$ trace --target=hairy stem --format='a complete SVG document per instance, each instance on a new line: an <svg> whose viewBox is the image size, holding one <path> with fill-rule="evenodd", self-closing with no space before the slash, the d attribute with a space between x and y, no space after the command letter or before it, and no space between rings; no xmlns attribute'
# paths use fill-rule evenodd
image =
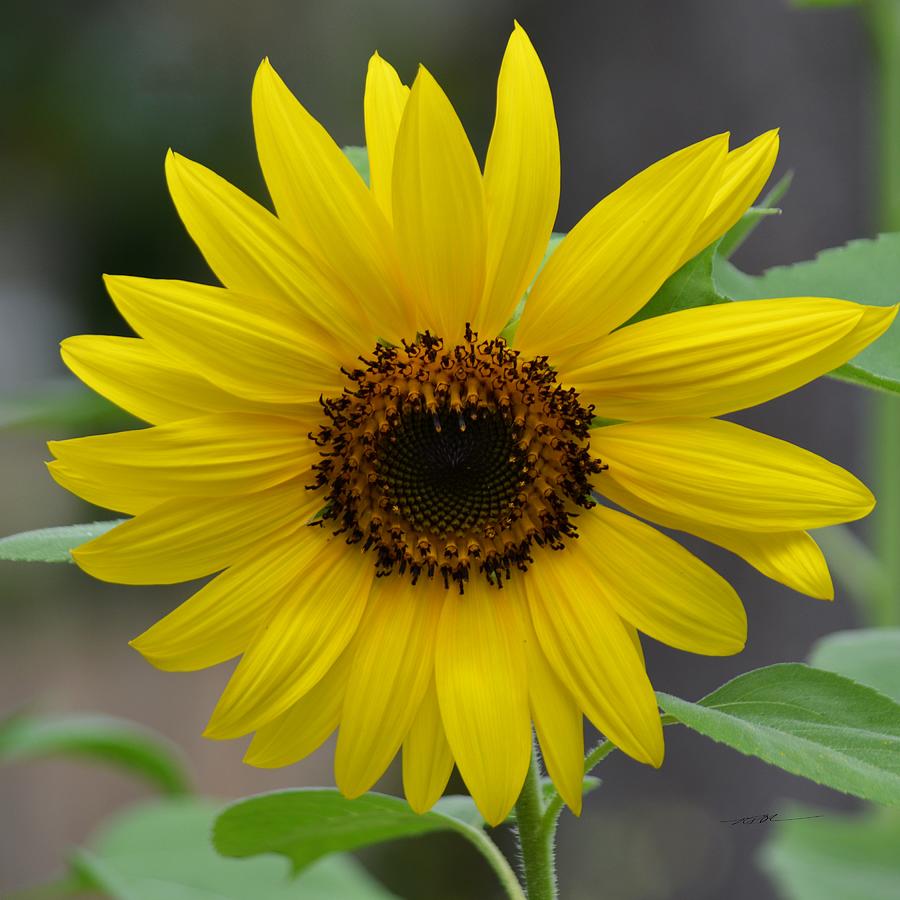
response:
<svg viewBox="0 0 900 900"><path fill-rule="evenodd" d="M525 781L516 806L516 830L520 851L522 870L528 900L557 900L557 891L555 861L555 828L544 828L544 808L537 757L537 751L535 746Z"/></svg>

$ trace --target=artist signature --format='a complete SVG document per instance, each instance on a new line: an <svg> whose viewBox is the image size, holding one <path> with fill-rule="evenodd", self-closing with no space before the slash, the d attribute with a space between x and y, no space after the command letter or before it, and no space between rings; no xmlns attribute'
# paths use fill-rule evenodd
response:
<svg viewBox="0 0 900 900"><path fill-rule="evenodd" d="M825 817L821 814L808 816L781 818L779 813L775 813L750 816L746 816L734 819L720 820L722 824L739 825L745 825L762 824L774 822L784 822Z"/></svg>

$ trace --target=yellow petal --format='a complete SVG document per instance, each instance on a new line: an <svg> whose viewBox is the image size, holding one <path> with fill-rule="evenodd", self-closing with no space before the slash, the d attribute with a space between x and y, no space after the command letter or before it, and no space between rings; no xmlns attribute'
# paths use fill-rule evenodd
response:
<svg viewBox="0 0 900 900"><path fill-rule="evenodd" d="M48 447L65 469L103 486L113 494L119 490L124 496L136 490L140 498L156 496L157 502L175 496L214 497L258 491L286 481L308 471L319 458L319 448L307 438L308 426L292 418L246 414L219 414L131 431L49 442Z"/></svg>
<svg viewBox="0 0 900 900"><path fill-rule="evenodd" d="M234 738L255 730L283 713L308 692L329 670L357 631L374 574L373 561L356 546L347 545L342 536L327 538L324 529L314 536L319 539L303 541L297 548L294 560L301 574L288 589L241 659L215 709L204 735L216 739Z"/></svg>
<svg viewBox="0 0 900 900"><path fill-rule="evenodd" d="M523 583L529 576L506 584L521 605L526 661L529 704L543 759L549 775L560 794L575 815L580 815L582 807L582 788L584 769L583 714L571 693L563 684L550 665L539 643L531 618Z"/></svg>
<svg viewBox="0 0 900 900"><path fill-rule="evenodd" d="M338 727L346 688L356 644L354 639L319 681L284 713L258 729L245 754L244 762L259 768L276 768L293 764L314 752Z"/></svg>
<svg viewBox="0 0 900 900"><path fill-rule="evenodd" d="M577 387L589 401L597 404L597 415L617 419L637 419L670 416L716 416L758 404L793 390L849 360L888 328L898 308L869 307L841 300L813 298L790 298L726 304L690 309L645 320L612 333L585 349L573 370L565 373L565 383Z"/></svg>
<svg viewBox="0 0 900 900"><path fill-rule="evenodd" d="M340 394L346 382L340 371L340 359L323 340L305 330L303 320L288 303L260 301L223 289L194 283L123 276L105 276L106 285L119 311L136 331L160 349L225 390L256 402L293 404L310 413L322 393ZM346 355L351 358L354 348L350 347Z"/></svg>
<svg viewBox="0 0 900 900"><path fill-rule="evenodd" d="M557 213L560 187L559 144L552 98L542 64L525 32L517 23L507 45L498 81L496 118L485 164L484 187L487 233L486 279L483 306L475 325L483 338L492 338L502 330L534 275L546 249Z"/></svg>
<svg viewBox="0 0 900 900"><path fill-rule="evenodd" d="M578 345L611 332L643 306L675 268L720 179L727 148L727 135L718 135L684 149L652 165L602 200L573 228L547 262L533 286L514 339L516 344L529 355L549 354L557 366L566 366L574 356Z"/></svg>
<svg viewBox="0 0 900 900"><path fill-rule="evenodd" d="M374 582L364 619L360 625L359 643L353 662L343 707L335 757L335 779L340 790L347 797L357 797L366 792L384 772L398 751L409 730L433 674L435 637L442 604L447 593L440 579L430 579L416 586L406 585L399 587L392 579L384 578Z"/></svg>
<svg viewBox="0 0 900 900"><path fill-rule="evenodd" d="M397 138L393 172L393 221L400 257L415 300L418 328L439 334L450 344L461 336L467 322L474 322L480 305L485 275L485 231L482 181L479 167L463 128L449 100L428 71L421 67L404 111Z"/></svg>
<svg viewBox="0 0 900 900"><path fill-rule="evenodd" d="M474 582L463 596L448 594L439 628L435 672L441 715L454 759L472 797L487 822L495 826L505 819L520 793L529 764L532 743L528 698L527 675L520 612L513 607L514 599L509 592Z"/></svg>
<svg viewBox="0 0 900 900"><path fill-rule="evenodd" d="M331 268L319 261L296 241L276 217L210 170L170 151L166 160L166 173L171 195L182 221L212 270L225 286L243 294L262 299L271 298L292 302L305 317L311 330L336 340L339 344L367 348L374 345L378 334L354 298L350 296Z"/></svg>
<svg viewBox="0 0 900 900"><path fill-rule="evenodd" d="M557 675L595 726L613 743L636 760L660 767L664 751L662 730L653 690L631 636L600 591L593 575L595 564L579 541L569 543L563 552L540 551L525 581L534 628L546 656Z"/></svg>
<svg viewBox="0 0 900 900"><path fill-rule="evenodd" d="M710 206L683 254L679 265L689 260L723 234L739 220L759 194L768 179L777 158L779 143L778 129L774 129L731 151L727 156L721 181L712 199Z"/></svg>
<svg viewBox="0 0 900 900"><path fill-rule="evenodd" d="M160 503L160 494L145 490L142 484L130 484L124 490L119 486L110 486L102 478L92 472L75 470L57 461L53 461L47 464L48 471L58 485L89 503L101 507L134 516L147 511Z"/></svg>
<svg viewBox="0 0 900 900"><path fill-rule="evenodd" d="M262 537L306 520L313 501L303 482L295 480L255 494L221 498L178 498L166 501L72 551L73 560L85 571L101 580L126 584L170 584L202 577L226 568Z"/></svg>
<svg viewBox="0 0 900 900"><path fill-rule="evenodd" d="M614 608L621 617L649 636L678 649L705 655L730 655L741 651L746 641L747 621L743 605L733 588L712 569L672 539L632 517L604 507L599 507L578 518L579 540L583 554L592 558L595 588Z"/></svg>
<svg viewBox="0 0 900 900"><path fill-rule="evenodd" d="M428 811L439 799L446 786L453 768L453 759L441 719L435 684L433 677L403 743L402 772L404 793L412 809L420 814Z"/></svg>
<svg viewBox="0 0 900 900"><path fill-rule="evenodd" d="M141 339L98 335L81 335L65 339L61 345L61 356L68 368L90 388L126 411L152 424L161 424L213 412L264 411L268 407L229 394Z"/></svg>
<svg viewBox="0 0 900 900"><path fill-rule="evenodd" d="M246 650L254 636L271 615L271 611L289 584L296 579L300 571L296 561L297 547L305 541L314 541L318 536L315 529L301 525L253 545L224 572L130 643L153 665L165 671L195 671L230 660Z"/></svg>
<svg viewBox="0 0 900 900"><path fill-rule="evenodd" d="M392 175L396 141L401 119L409 94L409 88L401 82L394 68L376 52L369 61L365 90L364 108L366 141L369 159L371 190L387 221L392 222Z"/></svg>
<svg viewBox="0 0 900 900"><path fill-rule="evenodd" d="M707 539L724 547L742 558L765 575L797 591L818 599L834 600L834 588L825 557L814 539L807 533L802 531L782 533L738 532L727 533L718 531L710 533Z"/></svg>
<svg viewBox="0 0 900 900"><path fill-rule="evenodd" d="M598 429L591 434L592 450L610 466L596 481L601 492L607 479L633 493L642 500L673 514L719 527L742 531L787 532L855 520L869 513L875 504L871 492L849 472L804 449L727 421L684 418L620 424Z"/></svg>
<svg viewBox="0 0 900 900"><path fill-rule="evenodd" d="M636 515L665 527L687 532L729 550L742 558L765 575L797 591L819 599L833 600L834 589L825 558L815 541L804 531L782 532L748 532L712 526L704 522L678 516L645 502L610 479L597 479L597 486L605 496Z"/></svg>
<svg viewBox="0 0 900 900"><path fill-rule="evenodd" d="M388 225L362 179L337 144L292 94L267 60L261 62L253 87L252 104L255 135L261 166L278 215L305 248L313 250L337 275L364 314L403 334L406 315L405 305L398 288L398 268Z"/></svg>

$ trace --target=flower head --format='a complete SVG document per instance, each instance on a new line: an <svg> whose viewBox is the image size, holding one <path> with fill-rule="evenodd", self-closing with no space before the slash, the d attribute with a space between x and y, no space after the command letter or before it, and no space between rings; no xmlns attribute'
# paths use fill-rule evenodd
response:
<svg viewBox="0 0 900 900"><path fill-rule="evenodd" d="M819 298L764 300L687 310L623 327L673 271L736 223L769 177L779 142L774 131L730 151L726 134L709 138L662 159L601 201L576 226L540 270L559 200L559 150L551 96L540 62L522 28L514 28L499 75L496 119L483 173L449 100L424 68L409 90L377 53L370 62L364 100L372 189L264 60L253 88L253 117L260 162L277 214L272 214L207 169L170 152L165 169L180 216L223 287L122 276L107 277L109 294L140 338L81 336L63 342L63 359L84 382L150 424L146 429L53 443L52 475L75 494L134 517L73 553L79 566L100 579L129 584L179 582L220 573L132 644L163 670L194 670L242 656L207 726L209 737L230 738L256 732L245 758L254 766L285 766L313 751L337 728L336 781L348 797L369 790L402 746L404 789L415 810L426 810L439 798L455 762L488 822L504 820L528 769L533 724L550 774L570 807L580 810L583 715L634 759L660 766L664 745L656 701L643 664L638 632L697 654L731 654L744 646L747 619L736 593L717 573L648 522L697 535L737 553L768 576L818 598L833 596L827 568L807 529L860 518L874 506L871 494L853 475L800 448L716 418L787 392L840 365L886 330L896 311ZM517 328L506 327L531 284ZM620 423L591 428L595 414Z"/></svg>

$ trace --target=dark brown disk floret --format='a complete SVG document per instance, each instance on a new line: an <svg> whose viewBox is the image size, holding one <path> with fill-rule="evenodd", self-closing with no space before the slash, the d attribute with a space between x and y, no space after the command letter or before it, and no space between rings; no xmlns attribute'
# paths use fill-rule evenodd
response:
<svg viewBox="0 0 900 900"><path fill-rule="evenodd" d="M363 367L344 372L350 383L340 397L321 400L326 420L311 438L321 449L322 461L315 466L316 480L310 489L328 489L319 523L337 525L336 531L374 555L378 575L410 573L413 583L424 573L431 577L439 573L447 587L455 581L461 593L473 570L484 574L489 582L499 587L515 567L524 572L531 561L531 544L561 549L566 538L576 538L575 507L592 507L590 478L607 467L589 455L588 432L594 408L581 406L577 392L560 387L546 357L525 361L500 338L482 342L467 326L465 342L445 350L443 340L427 333L401 347L377 345L371 359L360 357Z"/></svg>

